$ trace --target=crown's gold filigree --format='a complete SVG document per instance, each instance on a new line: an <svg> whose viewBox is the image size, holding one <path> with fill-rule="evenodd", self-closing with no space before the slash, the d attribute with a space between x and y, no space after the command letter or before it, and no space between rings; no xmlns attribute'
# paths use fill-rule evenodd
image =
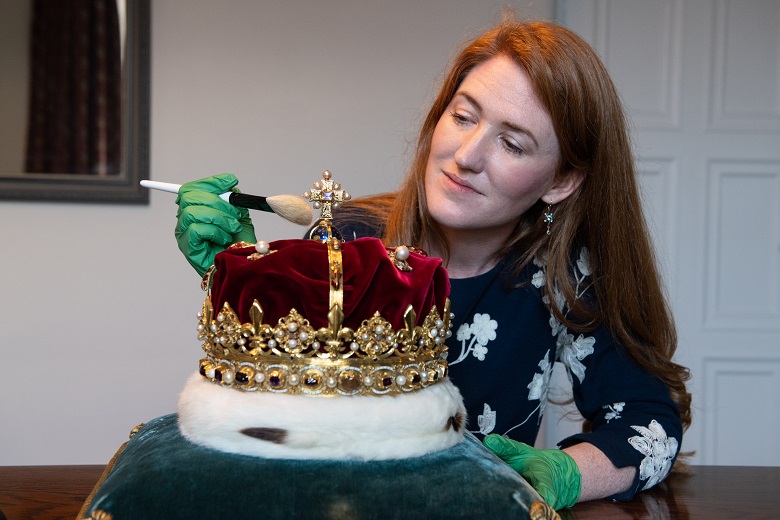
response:
<svg viewBox="0 0 780 520"><path fill-rule="evenodd" d="M444 341L450 334L450 312L448 299L441 317L434 306L420 326L416 324L416 314L410 304L404 315L404 327L396 331L377 311L371 318L364 320L356 331L343 326L343 314L340 305L334 305L328 315L328 326L315 330L306 318L293 309L273 327L263 322L263 310L256 299L249 311L251 323L241 323L228 302L215 316L210 299L206 298L199 316L198 335L207 356L200 361L200 373L211 381L243 390L316 395L376 395L411 392L434 384L447 375L447 363L443 356L448 351Z"/></svg>

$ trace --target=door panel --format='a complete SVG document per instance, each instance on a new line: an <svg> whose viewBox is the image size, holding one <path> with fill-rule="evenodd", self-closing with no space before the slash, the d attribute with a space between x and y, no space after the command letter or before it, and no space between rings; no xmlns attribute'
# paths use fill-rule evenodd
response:
<svg viewBox="0 0 780 520"><path fill-rule="evenodd" d="M683 451L696 450L692 463L734 465L780 465L780 206L780 2L768 0L558 0L558 19L588 40L604 59L626 104L636 141L637 163L645 208L681 337L676 360L692 369L694 423L683 441ZM573 429L570 423L558 421L554 411L545 425L543 444L550 445Z"/></svg>

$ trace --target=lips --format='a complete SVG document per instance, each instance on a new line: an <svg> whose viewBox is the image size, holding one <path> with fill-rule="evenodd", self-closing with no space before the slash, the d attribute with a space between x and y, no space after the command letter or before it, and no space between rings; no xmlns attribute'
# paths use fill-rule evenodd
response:
<svg viewBox="0 0 780 520"><path fill-rule="evenodd" d="M443 175L450 181L450 186L455 185L455 189L459 191L468 191L480 194L482 193L478 190L467 180L450 173L443 171Z"/></svg>

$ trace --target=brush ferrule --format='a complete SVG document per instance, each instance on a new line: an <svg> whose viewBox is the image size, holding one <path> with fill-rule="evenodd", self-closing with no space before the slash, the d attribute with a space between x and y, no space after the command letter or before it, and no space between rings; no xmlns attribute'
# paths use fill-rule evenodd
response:
<svg viewBox="0 0 780 520"><path fill-rule="evenodd" d="M275 212L268 203L265 197L234 192L230 194L229 199L230 204L240 207L269 212Z"/></svg>

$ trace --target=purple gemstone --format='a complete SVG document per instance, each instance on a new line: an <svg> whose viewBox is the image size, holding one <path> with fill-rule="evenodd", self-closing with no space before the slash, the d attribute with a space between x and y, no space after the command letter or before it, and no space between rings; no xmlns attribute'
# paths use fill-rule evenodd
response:
<svg viewBox="0 0 780 520"><path fill-rule="evenodd" d="M217 381L221 382L222 380L222 372L220 368L216 368L215 371L214 379Z"/></svg>
<svg viewBox="0 0 780 520"><path fill-rule="evenodd" d="M281 386L281 379L278 375L273 375L269 377L269 382L270 386L274 387L278 387Z"/></svg>
<svg viewBox="0 0 780 520"><path fill-rule="evenodd" d="M391 386L393 382L393 378L391 377L386 377L382 378L382 386L386 388Z"/></svg>

